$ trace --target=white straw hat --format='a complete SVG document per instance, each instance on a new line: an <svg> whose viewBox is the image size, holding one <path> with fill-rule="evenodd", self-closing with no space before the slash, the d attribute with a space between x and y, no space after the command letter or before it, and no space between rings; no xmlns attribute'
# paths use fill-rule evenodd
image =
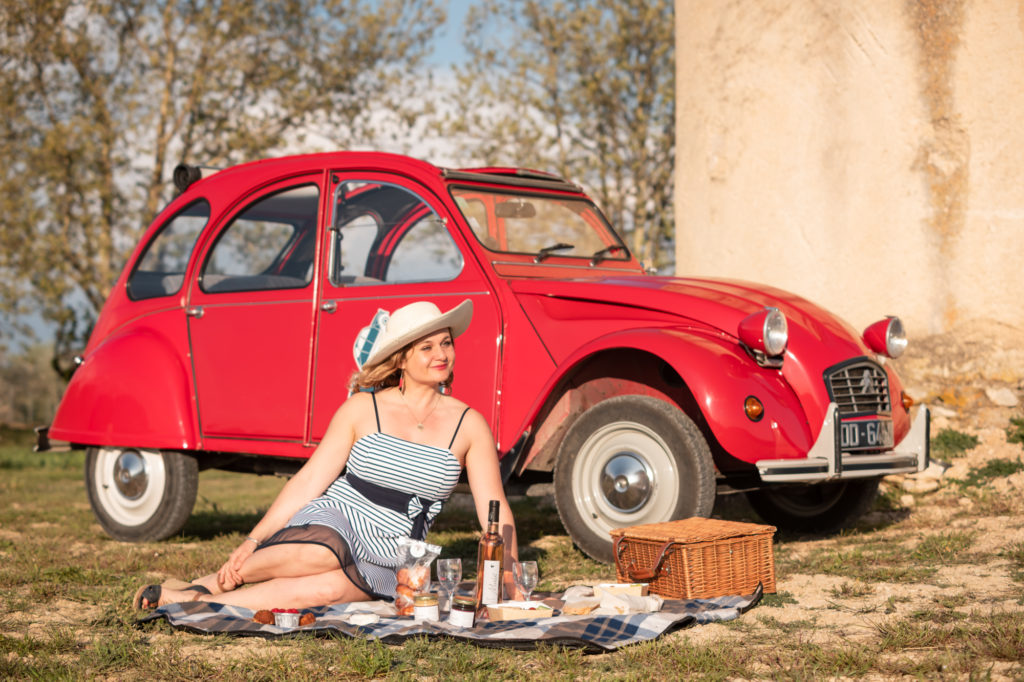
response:
<svg viewBox="0 0 1024 682"><path fill-rule="evenodd" d="M443 315L437 305L428 301L417 301L396 310L391 314L381 335L363 364L363 370L374 366L405 346L419 339L446 328L450 329L453 339L465 332L472 318L473 304L471 300L467 299Z"/></svg>

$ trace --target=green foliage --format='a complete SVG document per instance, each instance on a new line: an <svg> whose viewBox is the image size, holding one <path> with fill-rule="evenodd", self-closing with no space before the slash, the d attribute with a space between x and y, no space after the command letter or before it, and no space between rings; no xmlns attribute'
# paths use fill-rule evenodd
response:
<svg viewBox="0 0 1024 682"><path fill-rule="evenodd" d="M586 186L597 199L615 227L626 234L631 250L641 259L659 265L669 262L673 225L674 118L675 114L674 17L672 0L578 0L553 3L542 0L484 0L469 10L465 29L468 65L458 73L458 104L465 107L448 120L445 129L464 138L475 161L504 165L512 164L552 170Z"/></svg>
<svg viewBox="0 0 1024 682"><path fill-rule="evenodd" d="M787 591L782 591L772 594L765 594L762 599L761 604L770 607L781 607L787 604L797 604L797 600L793 597L791 593Z"/></svg>
<svg viewBox="0 0 1024 682"><path fill-rule="evenodd" d="M987 461L982 467L971 470L966 478L957 482L962 489L981 485L992 479L1009 476L1020 471L1024 470L1024 460L1019 459L1013 460L1000 458Z"/></svg>
<svg viewBox="0 0 1024 682"><path fill-rule="evenodd" d="M378 109L403 122L420 106L410 92L435 29L445 20L437 0L295 0L286 3L252 0L191 3L93 0L83 2L11 0L4 5L0 46L0 157L6 161L0 174L0 312L23 312L30 306L59 325L58 339L63 345L81 343L124 262L147 223L170 197L169 174L179 160L222 166L256 158L301 141L295 130L317 124L336 147L344 147L372 136Z"/></svg>
<svg viewBox="0 0 1024 682"><path fill-rule="evenodd" d="M935 436L931 440L931 451L933 456L940 457L954 457L978 445L979 442L978 437L947 428L942 430Z"/></svg>
<svg viewBox="0 0 1024 682"><path fill-rule="evenodd" d="M1010 425L1006 428L1007 442L1024 444L1024 417L1010 417Z"/></svg>
<svg viewBox="0 0 1024 682"><path fill-rule="evenodd" d="M1024 542L1017 542L1004 548L1000 555L1008 559L1012 562L1011 577L1015 582L1024 583Z"/></svg>
<svg viewBox="0 0 1024 682"><path fill-rule="evenodd" d="M948 563L954 563L963 556L963 552L973 544L973 533L953 531L951 532L928 536L922 540L912 552L911 557L915 560L923 562Z"/></svg>

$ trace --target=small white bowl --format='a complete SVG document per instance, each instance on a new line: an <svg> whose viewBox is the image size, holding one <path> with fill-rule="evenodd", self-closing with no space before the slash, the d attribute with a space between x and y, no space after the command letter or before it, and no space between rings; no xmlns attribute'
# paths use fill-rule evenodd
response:
<svg viewBox="0 0 1024 682"><path fill-rule="evenodd" d="M284 628L295 628L299 627L300 613L294 613L276 612L274 614L276 626Z"/></svg>

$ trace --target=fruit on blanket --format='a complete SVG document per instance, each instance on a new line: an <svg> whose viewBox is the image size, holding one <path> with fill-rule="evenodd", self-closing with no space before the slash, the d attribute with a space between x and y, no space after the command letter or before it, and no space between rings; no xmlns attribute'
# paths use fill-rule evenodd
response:
<svg viewBox="0 0 1024 682"><path fill-rule="evenodd" d="M395 605L398 615L412 615L414 611L414 591L412 587L404 584L399 584L396 588L396 594Z"/></svg>
<svg viewBox="0 0 1024 682"><path fill-rule="evenodd" d="M397 572L397 580L400 585L405 585L411 588L414 592L422 590L429 582L430 568L428 564L421 564L400 568Z"/></svg>
<svg viewBox="0 0 1024 682"><path fill-rule="evenodd" d="M253 620L258 623L268 625L274 624L275 619L272 611L264 609L256 611L253 617Z"/></svg>

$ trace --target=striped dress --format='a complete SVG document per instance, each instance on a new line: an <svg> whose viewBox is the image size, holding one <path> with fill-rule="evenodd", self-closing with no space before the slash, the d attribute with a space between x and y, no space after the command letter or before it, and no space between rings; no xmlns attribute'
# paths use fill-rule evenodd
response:
<svg viewBox="0 0 1024 682"><path fill-rule="evenodd" d="M447 449L410 442L379 431L380 423L377 415L378 431L362 437L352 446L345 473L334 481L323 494L300 509L280 532L269 539L265 545L304 541L289 538L289 531L302 527L325 527L334 530L347 547L364 588L375 598L393 598L395 594L397 562L397 539L420 535L414 539L422 539L457 483L461 472L461 466L451 450L462 418ZM371 501L365 493L367 485L408 497L408 503L404 513ZM423 517L417 525L414 520L421 513Z"/></svg>

